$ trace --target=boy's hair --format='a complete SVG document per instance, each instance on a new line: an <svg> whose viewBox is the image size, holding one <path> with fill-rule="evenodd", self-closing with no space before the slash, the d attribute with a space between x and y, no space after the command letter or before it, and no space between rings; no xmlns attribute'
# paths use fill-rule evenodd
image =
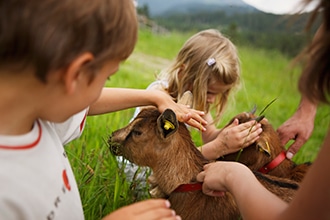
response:
<svg viewBox="0 0 330 220"><path fill-rule="evenodd" d="M125 60L131 53L135 45L137 38L137 30L138 28L135 8L132 0L92 0L88 1L74 0L5 0L0 2L0 69L7 68L18 73L23 68L32 68L35 72L37 78L46 83L47 75L50 71L65 68L78 56L85 52L89 52L93 54L94 60L87 65L91 68L96 68L103 64L107 60L112 59Z"/></svg>
<svg viewBox="0 0 330 220"><path fill-rule="evenodd" d="M166 72L161 73L160 78L165 78L169 83L168 91L171 96L178 99L188 88L190 86L192 86L192 92L194 96L193 108L207 112L210 110L207 104L207 98L208 84L211 82L218 82L225 86L232 85L231 89L219 95L214 106L216 110L216 115L215 122L218 122L222 112L228 100L230 92L239 82L240 76L240 62L237 53L236 48L230 40L222 35L219 31L213 29L209 29L197 33L187 40L179 52L174 63L169 68ZM207 61L213 58L215 62L208 64ZM179 81L179 73L181 78ZM183 74L178 72L184 72Z"/></svg>
<svg viewBox="0 0 330 220"><path fill-rule="evenodd" d="M313 13L312 13L309 25L309 28L319 13L322 13L322 21L323 23L319 30L319 34L307 49L302 53L307 55L309 59L304 69L300 78L299 85L299 89L302 94L307 97L312 101L316 103L321 102L325 103L330 104L330 66L329 62L330 52L330 0L320 0L318 5ZM314 0L305 0L305 4L307 5Z"/></svg>

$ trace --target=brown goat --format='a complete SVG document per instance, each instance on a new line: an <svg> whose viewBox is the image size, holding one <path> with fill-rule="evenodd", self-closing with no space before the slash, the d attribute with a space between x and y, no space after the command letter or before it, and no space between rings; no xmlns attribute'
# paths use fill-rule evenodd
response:
<svg viewBox="0 0 330 220"><path fill-rule="evenodd" d="M172 110L167 109L161 115L156 108L148 108L142 110L134 120L127 126L119 130L115 131L109 139L110 149L114 154L123 156L130 161L140 166L149 166L153 171L153 176L159 190L163 192L171 203L171 206L182 219L190 220L240 219L240 214L235 202L231 194L227 193L222 197L211 197L204 194L201 190L201 184L196 182L196 175L202 171L204 165L209 162L203 156L193 143L189 132L184 123L178 123L176 116ZM297 183L290 180L274 177L267 175L259 174L255 175L264 186L284 200L289 202L298 187ZM176 191L180 186L191 188L188 192Z"/></svg>
<svg viewBox="0 0 330 220"><path fill-rule="evenodd" d="M219 158L218 160L227 161L237 161L242 163L249 167L251 170L260 172L279 177L289 178L297 182L301 182L311 163L306 163L297 165L292 160L286 159L284 146L281 143L279 137L277 133L272 126L267 120L261 120L262 127L263 131L257 141L240 152L229 154ZM236 118L239 120L239 123L243 123L257 118L252 111L251 113L242 113L235 116L227 126Z"/></svg>

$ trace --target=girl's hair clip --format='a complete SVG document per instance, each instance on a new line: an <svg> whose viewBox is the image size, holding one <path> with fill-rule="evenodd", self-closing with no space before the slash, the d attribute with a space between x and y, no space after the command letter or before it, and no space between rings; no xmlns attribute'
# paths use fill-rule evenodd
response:
<svg viewBox="0 0 330 220"><path fill-rule="evenodd" d="M213 58L209 58L207 61L207 65L210 66L214 65L216 62L217 61Z"/></svg>

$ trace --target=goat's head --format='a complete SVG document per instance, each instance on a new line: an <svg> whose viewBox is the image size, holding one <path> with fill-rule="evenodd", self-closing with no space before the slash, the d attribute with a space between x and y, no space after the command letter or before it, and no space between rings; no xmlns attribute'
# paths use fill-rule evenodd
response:
<svg viewBox="0 0 330 220"><path fill-rule="evenodd" d="M113 133L108 142L109 143L111 152L116 155L121 156L140 166L148 166L153 168L159 160L163 160L165 156L172 157L179 148L179 147L182 142L182 138L186 137L185 140L191 140L189 132L183 123L178 122L175 114L172 110L166 109L161 115L155 107L144 108L131 123L125 127L114 132Z"/></svg>
<svg viewBox="0 0 330 220"><path fill-rule="evenodd" d="M269 122L261 117L257 117L254 113L254 111L247 113L241 113L235 116L230 122L227 126L232 123L232 122L236 117L239 121L239 123L243 123L252 120L257 120L262 126L263 131L260 135L260 138L256 142L245 148L244 148L242 152L238 152L223 156L219 160L237 161L249 166L250 169L255 170L260 168L271 161L279 154L285 149L281 144L280 140L277 133Z"/></svg>

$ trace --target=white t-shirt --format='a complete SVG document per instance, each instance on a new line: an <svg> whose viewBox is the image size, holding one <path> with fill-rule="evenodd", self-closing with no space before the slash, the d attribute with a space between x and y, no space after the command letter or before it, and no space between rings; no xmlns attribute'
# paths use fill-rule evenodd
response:
<svg viewBox="0 0 330 220"><path fill-rule="evenodd" d="M160 90L160 91L164 90L168 88L168 82L164 80L158 80L153 82L145 89L147 90L151 90L153 89ZM139 108L138 106L135 110L135 111L131 120L129 121L131 121L138 115L141 110L140 106Z"/></svg>
<svg viewBox="0 0 330 220"><path fill-rule="evenodd" d="M84 127L87 110L84 110L63 123L53 123L40 120L36 121L32 130L27 134L16 136L6 136L0 135L0 220L24 219L33 220L50 220L54 219L67 220L84 219L83 211L80 197L77 185L70 165L64 149L63 145L80 136Z"/></svg>

